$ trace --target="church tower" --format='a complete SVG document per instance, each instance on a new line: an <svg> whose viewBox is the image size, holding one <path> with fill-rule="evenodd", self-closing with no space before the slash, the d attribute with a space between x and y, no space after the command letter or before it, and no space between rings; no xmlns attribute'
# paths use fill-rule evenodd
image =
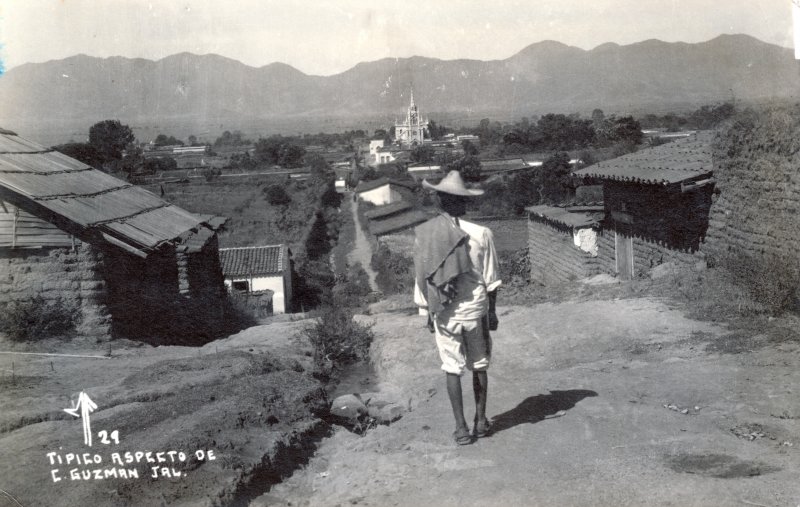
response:
<svg viewBox="0 0 800 507"><path fill-rule="evenodd" d="M395 141L405 147L410 147L423 144L425 133L428 127L428 122L421 119L419 112L414 100L413 91L411 87L410 99L410 103L404 122L395 122Z"/></svg>

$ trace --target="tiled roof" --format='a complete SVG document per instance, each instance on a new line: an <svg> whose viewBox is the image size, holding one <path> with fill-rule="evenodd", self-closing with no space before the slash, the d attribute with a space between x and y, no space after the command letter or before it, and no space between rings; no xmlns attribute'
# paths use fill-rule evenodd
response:
<svg viewBox="0 0 800 507"><path fill-rule="evenodd" d="M376 221L371 221L369 226L371 234L378 236L397 232L411 228L430 219L431 215L419 210L410 210L410 211L395 215L384 220Z"/></svg>
<svg viewBox="0 0 800 507"><path fill-rule="evenodd" d="M401 212L411 208L411 204L404 201L399 201L394 203L383 205L365 212L364 216L370 219L377 219Z"/></svg>
<svg viewBox="0 0 800 507"><path fill-rule="evenodd" d="M413 188L415 186L412 183L390 179L385 177L382 177L375 180L367 181L363 181L359 183L355 190L356 193L360 193L376 189L388 184L409 188Z"/></svg>
<svg viewBox="0 0 800 507"><path fill-rule="evenodd" d="M224 277L257 276L282 273L288 264L288 251L285 245L273 245L269 246L226 248L219 249L221 267Z"/></svg>
<svg viewBox="0 0 800 507"><path fill-rule="evenodd" d="M493 159L481 160L481 171L485 173L500 172L519 170L530 168L522 158L514 158L512 159Z"/></svg>
<svg viewBox="0 0 800 507"><path fill-rule="evenodd" d="M532 218L538 218L572 228L589 227L598 224L605 214L600 212L571 212L562 207L557 207L546 205L538 205L526 208Z"/></svg>
<svg viewBox="0 0 800 507"><path fill-rule="evenodd" d="M113 177L67 156L22 138L3 129L0 133L0 197L26 211L90 243L97 242L111 243L132 253L144 257L165 243L179 244L185 238L205 227L205 219L171 204L144 189Z"/></svg>
<svg viewBox="0 0 800 507"><path fill-rule="evenodd" d="M709 175L713 172L711 145L713 132L699 132L686 138L650 148L645 149L610 160L598 163L573 172L578 176L644 184L669 185Z"/></svg>

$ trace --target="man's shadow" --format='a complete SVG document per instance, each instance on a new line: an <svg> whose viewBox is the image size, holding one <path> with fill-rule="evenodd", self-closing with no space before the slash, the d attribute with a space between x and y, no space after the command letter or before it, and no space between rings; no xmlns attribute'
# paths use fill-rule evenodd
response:
<svg viewBox="0 0 800 507"><path fill-rule="evenodd" d="M599 395L595 391L579 389L578 390L550 391L551 394L531 396L527 398L514 408L508 411L493 417L491 421L493 434L508 429L517 425L526 423L534 424L551 416L555 416L561 411L565 411L574 407L578 402L587 397L594 397Z"/></svg>

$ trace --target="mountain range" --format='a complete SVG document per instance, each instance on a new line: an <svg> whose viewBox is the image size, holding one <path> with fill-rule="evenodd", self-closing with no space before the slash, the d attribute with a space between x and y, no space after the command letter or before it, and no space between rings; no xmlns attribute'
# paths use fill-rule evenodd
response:
<svg viewBox="0 0 800 507"><path fill-rule="evenodd" d="M588 51L553 41L536 42L505 60L442 60L428 57L390 58L360 63L345 72L327 77L308 75L286 64L276 63L257 68L217 55L174 54L157 61L120 57L99 58L82 55L41 63L28 63L9 70L0 79L0 124L12 128L16 122L30 123L72 120L94 121L111 117L129 121L166 121L179 118L260 120L274 118L327 116L402 115L408 103L408 90L413 86L415 99L423 113L470 113L493 112L503 114L586 111L596 107L609 111L623 111L654 104L701 104L728 100L796 97L800 91L800 73L792 51L745 35L723 35L700 44L649 40L629 45L605 44Z"/></svg>

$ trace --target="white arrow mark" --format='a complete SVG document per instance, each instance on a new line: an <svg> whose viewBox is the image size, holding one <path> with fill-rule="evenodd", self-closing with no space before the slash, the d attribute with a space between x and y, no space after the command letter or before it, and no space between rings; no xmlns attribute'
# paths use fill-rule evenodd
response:
<svg viewBox="0 0 800 507"><path fill-rule="evenodd" d="M97 406L84 391L81 391L78 398L77 404L72 409L62 409L67 413L76 417L81 417L83 422L84 442L87 446L92 446L92 438L90 422L90 413L97 409ZM77 413L80 408L80 414Z"/></svg>

